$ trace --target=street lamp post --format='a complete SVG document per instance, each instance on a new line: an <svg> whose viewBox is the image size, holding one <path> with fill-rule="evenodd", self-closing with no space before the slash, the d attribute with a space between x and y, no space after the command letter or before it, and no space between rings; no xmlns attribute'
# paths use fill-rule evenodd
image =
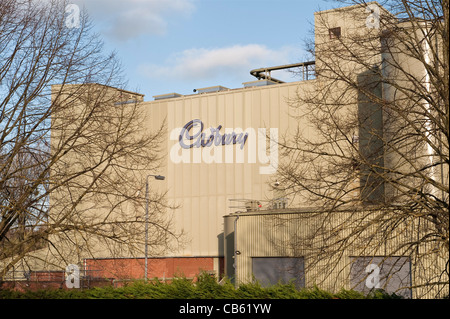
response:
<svg viewBox="0 0 450 319"><path fill-rule="evenodd" d="M148 174L146 178L146 195L145 193L146 198L146 202L145 221L145 271L145 281L149 280L148 279L148 225L149 217L148 213L149 199L149 185L148 178L152 176L157 180L164 180L166 176Z"/></svg>

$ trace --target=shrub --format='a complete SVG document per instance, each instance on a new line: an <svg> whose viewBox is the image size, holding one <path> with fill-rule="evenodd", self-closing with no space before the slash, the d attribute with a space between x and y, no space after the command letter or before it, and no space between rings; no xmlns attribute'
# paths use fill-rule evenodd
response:
<svg viewBox="0 0 450 319"><path fill-rule="evenodd" d="M234 285L230 282L228 278L224 278L219 284L216 277L206 273L203 273L198 276L198 279L195 285L196 291L196 298L203 299L231 299L235 298L235 289Z"/></svg>
<svg viewBox="0 0 450 319"><path fill-rule="evenodd" d="M182 277L175 278L169 283L164 283L156 279L148 281L135 281L124 286L115 288L111 286L86 289L73 289L69 290L59 289L47 289L21 292L9 290L0 290L0 299L76 299L80 298L87 299L199 299L397 299L402 297L395 294L389 294L382 290L376 290L367 295L351 290L342 289L339 293L332 293L316 287L306 289L297 289L293 283L285 284L279 284L268 287L261 286L257 281L240 285L237 289L227 278L218 282L217 278L206 273L200 273L195 281Z"/></svg>

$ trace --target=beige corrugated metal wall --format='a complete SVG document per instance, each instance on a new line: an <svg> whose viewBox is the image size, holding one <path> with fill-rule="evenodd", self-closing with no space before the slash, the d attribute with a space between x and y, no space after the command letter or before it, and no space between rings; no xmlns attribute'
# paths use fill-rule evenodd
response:
<svg viewBox="0 0 450 319"><path fill-rule="evenodd" d="M221 134L227 129L253 129L255 133L259 128L278 129L278 137L286 133L289 127L296 128L298 124L290 115L291 110L288 101L296 95L298 90L302 90L312 84L314 80L275 85L246 88L202 94L195 94L178 98L152 101L142 104L148 111L149 123L148 127L158 127L161 123L161 119L165 118L167 122L167 158L165 162L165 171L160 172L168 177L164 183L152 183L153 188L167 187L169 203L180 207L172 211L174 224L177 230L182 230L186 233L184 246L170 254L187 256L204 255L223 256L222 240L223 234L223 215L236 211L229 206L245 204L241 202L229 201L235 199L249 199L262 200L271 199L273 195L269 184L271 174L261 174L259 169L268 165L260 162L257 154L255 163L249 162L248 154L253 150L257 152L258 145L254 145L255 141L248 139L244 148L244 163L238 163L235 157L232 163L226 163L225 147L217 146L212 150L203 147L202 151L223 151L221 163L206 163L203 157L199 163L194 162L193 153L199 149L188 149L191 163L177 162L171 158L171 152L178 144L178 135L185 124L194 119L200 119L204 124L204 131L208 132L209 128L222 125ZM235 153L239 145L232 147Z"/></svg>
<svg viewBox="0 0 450 319"><path fill-rule="evenodd" d="M420 251L408 251L405 245L414 241L418 228L422 234L430 229L422 219L420 225L415 218L414 222L406 221L390 231L381 232L380 224L387 228L389 220L393 219L391 213L376 211L345 211L330 213L325 212L319 213L317 209L304 212L261 212L234 214L224 218L235 221L237 217L235 242L235 248L238 253L234 256L226 256L226 262L235 258L235 277L238 284L253 281L252 257L305 257L305 287L317 286L333 291L338 291L342 288L350 289L350 268L354 257L375 257L404 256L411 261L411 285L417 287L412 290L412 298L435 297L437 292L436 288L431 289L423 285L436 282L444 271L448 260L448 251L432 249L429 245L423 245ZM448 294L448 283L440 295ZM233 227L230 222L228 228ZM227 231L232 233L233 229Z"/></svg>

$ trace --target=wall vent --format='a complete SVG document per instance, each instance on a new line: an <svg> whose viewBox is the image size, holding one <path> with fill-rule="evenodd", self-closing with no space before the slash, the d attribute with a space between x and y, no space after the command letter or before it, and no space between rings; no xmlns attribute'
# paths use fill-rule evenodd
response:
<svg viewBox="0 0 450 319"><path fill-rule="evenodd" d="M339 39L341 36L341 27L337 27L333 28L330 28L329 31L329 35L330 39Z"/></svg>

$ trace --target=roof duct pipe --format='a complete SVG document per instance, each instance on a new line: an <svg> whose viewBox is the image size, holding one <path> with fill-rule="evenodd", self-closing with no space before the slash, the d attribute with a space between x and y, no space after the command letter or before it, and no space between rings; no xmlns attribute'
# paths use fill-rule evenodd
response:
<svg viewBox="0 0 450 319"><path fill-rule="evenodd" d="M309 62L305 62L290 64L277 66L262 68L255 69L250 71L250 74L255 77L259 80L264 79L273 81L279 83L285 83L284 81L276 79L272 77L271 78L270 72L276 70L290 69L291 68L302 67L306 68L311 65L315 65L315 61L307 61Z"/></svg>
<svg viewBox="0 0 450 319"><path fill-rule="evenodd" d="M266 69L257 69L250 71L250 73L259 80L270 80L277 83L282 84L280 83L285 83L284 81L274 78L271 75L270 70Z"/></svg>

